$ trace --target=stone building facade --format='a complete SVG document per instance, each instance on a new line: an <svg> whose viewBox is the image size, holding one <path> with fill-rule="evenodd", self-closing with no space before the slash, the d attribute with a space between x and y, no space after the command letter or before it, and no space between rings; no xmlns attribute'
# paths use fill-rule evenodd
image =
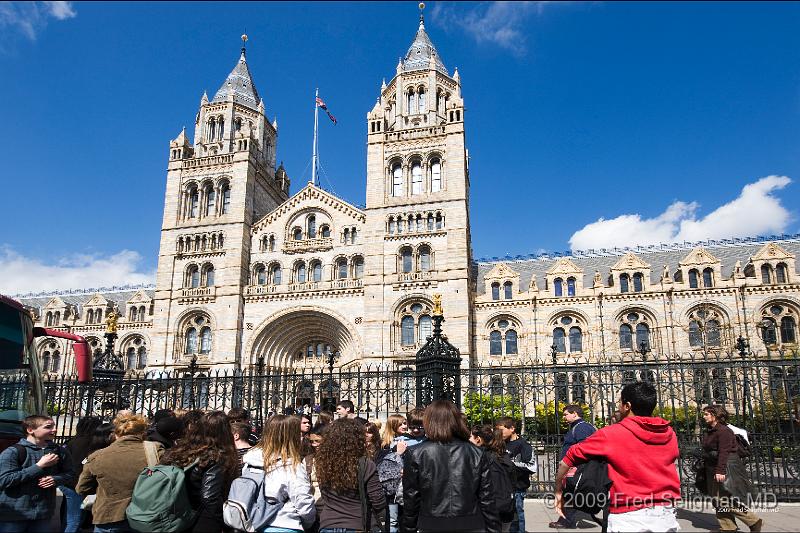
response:
<svg viewBox="0 0 800 533"><path fill-rule="evenodd" d="M442 294L448 340L460 349L466 365L497 363L524 365L532 357L597 358L644 353L689 353L731 349L740 334L757 347L759 334L773 347L796 347L800 289L795 259L800 247L800 236L679 244L476 261L472 258L469 213L470 172L465 136L466 117L459 73L446 68L421 23L412 43L389 83L383 82L375 105L367 114L366 207L355 206L311 183L290 197L290 176L276 161L278 125L269 119L250 72L245 51L214 97L202 96L191 141L185 130L170 144L156 286L18 297L35 312L38 326L65 327L88 338L96 350L102 348L103 318L114 308L121 314L118 351L129 369L183 368L193 359L203 368L242 368L261 360L269 367L288 368L322 363L329 352L338 353L337 366L348 368L376 363L403 368L409 365L431 329L432 294ZM37 347L46 371L70 371L69 347L60 340L43 339Z"/></svg>

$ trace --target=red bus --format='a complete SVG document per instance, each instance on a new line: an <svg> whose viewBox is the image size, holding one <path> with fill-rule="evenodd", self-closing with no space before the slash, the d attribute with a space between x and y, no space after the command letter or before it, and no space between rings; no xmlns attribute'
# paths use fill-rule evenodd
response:
<svg viewBox="0 0 800 533"><path fill-rule="evenodd" d="M73 350L80 383L91 381L91 361L89 349L86 340L82 337L62 331L35 327L28 311L18 302L0 294L0 450L18 441L22 434L21 421L30 414L46 414L43 379L34 348L34 338L46 336L73 340Z"/></svg>

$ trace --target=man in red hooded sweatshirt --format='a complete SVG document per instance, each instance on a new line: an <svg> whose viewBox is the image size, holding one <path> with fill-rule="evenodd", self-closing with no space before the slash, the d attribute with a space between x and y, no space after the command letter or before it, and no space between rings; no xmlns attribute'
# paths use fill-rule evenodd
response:
<svg viewBox="0 0 800 533"><path fill-rule="evenodd" d="M608 461L608 476L611 481L608 532L641 531L679 531L674 504L680 497L680 482L675 462L679 455L677 438L669 422L659 417L651 417L657 402L656 389L648 382L637 382L625 386L621 392L618 406L622 417L620 422L600 429L587 439L572 446L560 463L555 482L555 502L558 513L564 517L563 480L569 468L595 459Z"/></svg>

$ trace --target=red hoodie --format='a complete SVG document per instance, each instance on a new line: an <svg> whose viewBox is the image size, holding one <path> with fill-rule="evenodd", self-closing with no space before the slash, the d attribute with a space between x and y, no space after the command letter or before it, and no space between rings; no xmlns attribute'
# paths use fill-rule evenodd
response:
<svg viewBox="0 0 800 533"><path fill-rule="evenodd" d="M605 459L608 463L609 478L612 482L610 513L622 513L656 505L668 505L680 498L680 482L675 462L679 455L677 438L669 422L659 417L628 416L620 422L600 429L583 441L570 447L563 460L570 467L595 459Z"/></svg>

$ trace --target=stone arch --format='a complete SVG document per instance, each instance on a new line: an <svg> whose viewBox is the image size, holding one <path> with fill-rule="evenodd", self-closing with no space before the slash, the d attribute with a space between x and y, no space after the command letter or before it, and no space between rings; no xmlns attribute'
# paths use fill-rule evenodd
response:
<svg viewBox="0 0 800 533"><path fill-rule="evenodd" d="M274 313L259 324L254 335L248 340L245 353L249 355L249 364L254 364L259 356L263 355L266 364L271 367L290 368L297 362L297 354L303 351L310 340L325 342L340 352L339 365L362 358L363 344L359 334L347 318L333 310L317 306L300 306Z"/></svg>

